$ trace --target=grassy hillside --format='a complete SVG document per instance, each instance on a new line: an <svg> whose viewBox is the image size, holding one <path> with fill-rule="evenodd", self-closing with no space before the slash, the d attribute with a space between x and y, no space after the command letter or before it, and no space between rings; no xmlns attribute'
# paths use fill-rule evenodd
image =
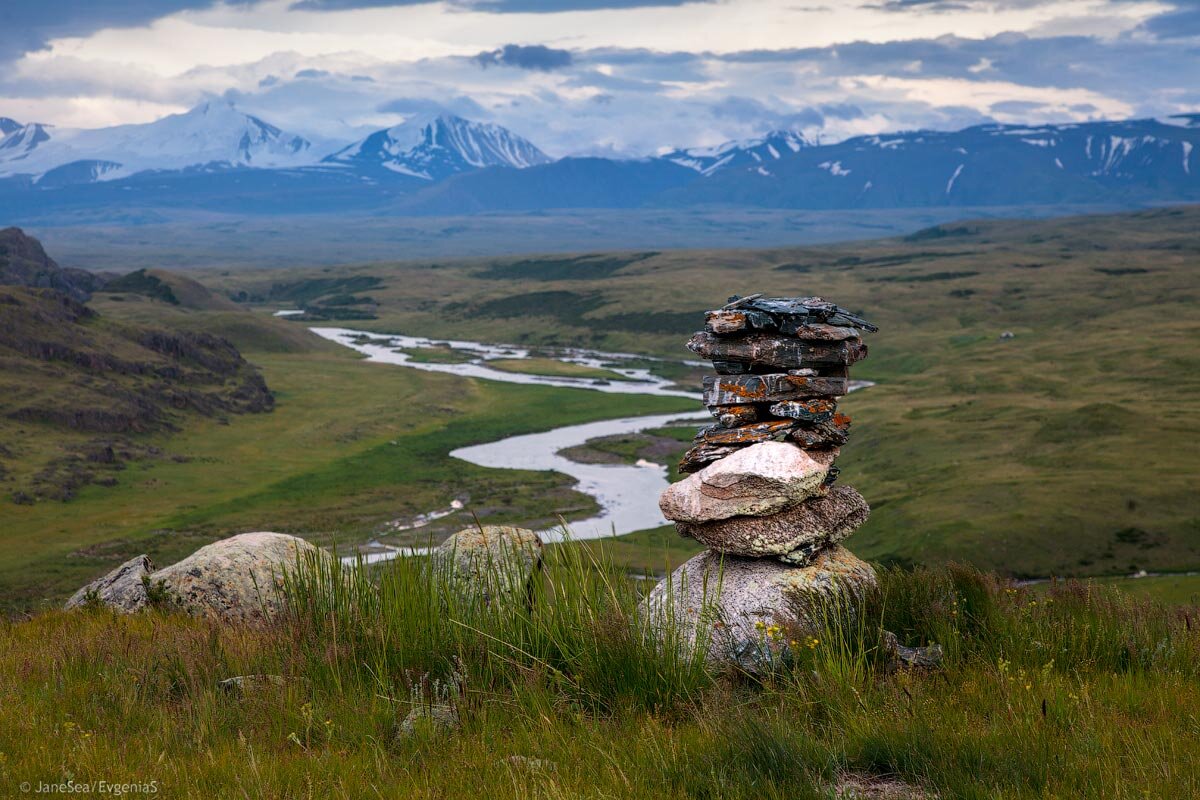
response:
<svg viewBox="0 0 1200 800"><path fill-rule="evenodd" d="M32 503L40 499L71 500L87 484L116 482L115 473L140 457L167 457L141 439L146 434L174 431L201 417L224 420L230 415L270 411L274 400L258 373L228 341L206 332L188 332L116 321L51 289L27 289L0 286L0 483L13 503Z"/></svg>
<svg viewBox="0 0 1200 800"><path fill-rule="evenodd" d="M1183 445L1200 435L1200 283L1200 207L1185 207L1119 215L1040 221L963 222L934 227L905 238L801 249L622 253L366 265L336 270L295 270L201 276L211 286L250 298L321 284L328 296L370 278L378 319L346 324L373 330L536 344L580 345L683 357L685 336L700 324L700 313L733 293L820 294L865 314L882 328L868 339L872 354L854 373L878 384L843 403L856 425L841 460L846 481L860 487L875 511L854 542L857 553L895 563L963 560L1016 574L1114 574L1143 568L1174 570L1200 567L1199 450Z"/></svg>

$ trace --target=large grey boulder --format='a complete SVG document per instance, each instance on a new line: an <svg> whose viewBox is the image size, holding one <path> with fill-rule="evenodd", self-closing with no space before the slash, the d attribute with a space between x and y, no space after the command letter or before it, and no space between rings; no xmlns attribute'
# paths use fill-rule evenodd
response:
<svg viewBox="0 0 1200 800"><path fill-rule="evenodd" d="M841 485L830 488L827 495L812 497L793 507L768 516L742 516L702 523L677 522L675 526L681 535L695 539L713 549L727 554L750 557L775 557L792 564L801 565L810 562L818 551L847 537L868 519L870 508L860 494L851 487Z"/></svg>
<svg viewBox="0 0 1200 800"><path fill-rule="evenodd" d="M436 548L433 554L435 562L443 565L455 590L469 597L489 602L527 598L534 576L541 568L543 561L543 543L534 531L517 527L492 525L464 529L452 535Z"/></svg>
<svg viewBox="0 0 1200 800"><path fill-rule="evenodd" d="M182 561L151 574L148 578L156 591L161 590L168 599L189 613L234 622L254 622L272 618L282 609L284 601L283 587L286 574L298 567L317 566L323 569L333 569L333 556L299 537L273 532L253 532L238 535L209 544Z"/></svg>
<svg viewBox="0 0 1200 800"><path fill-rule="evenodd" d="M807 566L792 566L775 560L726 556L710 550L691 558L655 587L641 605L641 612L650 626L656 626L661 641L672 641L690 652L698 643L707 646L707 661L714 663L733 663L752 671L762 671L786 656L790 646L789 635L818 633L823 609L839 607L853 611L860 608L863 597L878 584L873 568L839 545L821 551Z"/></svg>
<svg viewBox="0 0 1200 800"><path fill-rule="evenodd" d="M92 604L102 604L124 613L133 613L141 610L147 606L149 601L146 580L155 567L148 556L143 554L129 560L107 574L81 588L64 605L67 610Z"/></svg>
<svg viewBox="0 0 1200 800"><path fill-rule="evenodd" d="M660 497L659 505L665 517L674 521L695 524L741 516L764 516L791 507L820 492L838 450L807 452L789 443L769 441L743 448L709 465L685 479L669 486Z"/></svg>

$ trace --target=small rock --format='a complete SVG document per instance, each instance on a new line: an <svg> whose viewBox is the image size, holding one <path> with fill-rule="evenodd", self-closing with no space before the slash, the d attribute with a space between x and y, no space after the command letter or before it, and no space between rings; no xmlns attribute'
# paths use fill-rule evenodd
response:
<svg viewBox="0 0 1200 800"><path fill-rule="evenodd" d="M282 609L284 599L282 588L285 573L294 569L299 564L312 563L324 569L333 569L334 561L330 554L298 537L272 532L252 532L238 535L209 544L182 561L151 574L149 579L155 591L161 589L169 599L191 614L212 617L233 622L259 621L273 617Z"/></svg>
<svg viewBox="0 0 1200 800"><path fill-rule="evenodd" d="M676 528L680 534L694 539L719 552L746 557L777 557L789 563L801 565L810 560L817 551L847 537L868 519L870 508L860 494L849 486L835 486L824 496L812 497L793 507L768 516L740 516L697 524L678 522Z"/></svg>
<svg viewBox="0 0 1200 800"><path fill-rule="evenodd" d="M78 590L64 605L67 610L95 603L103 604L123 613L133 613L141 610L147 606L149 601L146 580L155 567L147 555L143 554L129 560L107 574Z"/></svg>
<svg viewBox="0 0 1200 800"><path fill-rule="evenodd" d="M218 687L226 691L242 694L251 691L264 688L279 687L285 685L285 680L281 675L263 674L253 674L232 677L218 682Z"/></svg>
<svg viewBox="0 0 1200 800"><path fill-rule="evenodd" d="M462 724L456 706L446 703L436 704L422 704L413 707L397 727L396 737L405 739L420 735L441 735L455 732Z"/></svg>
<svg viewBox="0 0 1200 800"><path fill-rule="evenodd" d="M534 771L551 772L557 771L557 763L553 761L542 759L532 758L520 755L511 755L502 760L500 763L506 763L512 766Z"/></svg>
<svg viewBox="0 0 1200 800"><path fill-rule="evenodd" d="M837 784L831 788L835 800L931 800L937 797L892 776L880 776L864 774L844 773L838 776Z"/></svg>
<svg viewBox="0 0 1200 800"><path fill-rule="evenodd" d="M669 486L661 495L659 505L665 517L677 522L700 523L740 516L764 516L791 507L820 492L838 450L809 453L791 444L780 442L763 442L733 452L685 479Z"/></svg>
<svg viewBox="0 0 1200 800"><path fill-rule="evenodd" d="M456 588L465 589L469 596L479 596L485 602L491 602L493 598L524 599L528 596L534 576L541 568L543 561L543 545L538 535L531 530L508 526L483 526L462 530L452 535L434 550L434 556L452 565Z"/></svg>
<svg viewBox="0 0 1200 800"><path fill-rule="evenodd" d="M908 647L900 644L897 636L889 631L884 631L883 638L883 646L885 653L889 654L894 668L901 666L924 668L934 668L940 666L944 657L944 652L941 645L935 644L924 647Z"/></svg>
<svg viewBox="0 0 1200 800"><path fill-rule="evenodd" d="M878 584L874 570L847 550L836 545L820 552L808 565L799 568L771 559L744 558L705 551L684 563L652 590L640 607L641 613L651 615L651 623L674 624L681 644L690 648L706 630L709 637L708 660L713 663L733 663L751 671L759 671L787 653L788 641L773 639L767 629L771 626L790 622L795 630L817 632L817 622L812 616L819 604L837 601L855 603Z"/></svg>

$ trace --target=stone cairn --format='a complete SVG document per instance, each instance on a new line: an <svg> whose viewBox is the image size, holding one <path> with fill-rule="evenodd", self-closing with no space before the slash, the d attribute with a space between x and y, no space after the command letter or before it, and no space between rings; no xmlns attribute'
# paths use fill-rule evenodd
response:
<svg viewBox="0 0 1200 800"><path fill-rule="evenodd" d="M804 622L817 601L852 600L876 584L874 570L838 544L866 521L870 507L854 488L835 484L838 472L833 463L846 440L851 419L837 411L837 399L850 390L849 367L868 355L860 333L878 329L865 320L821 298L766 298L759 294L738 298L706 315L705 331L695 333L686 346L712 363L717 374L704 380L704 403L717 421L701 429L679 467L690 476L668 487L660 497L660 507L681 533L710 548L682 565L650 593L647 607L672 614L685 640L692 643L704 628L710 632L709 659L736 662L753 669L791 647L813 646L814 638L799 643L783 635L780 621ZM717 620L702 621L701 609L713 608Z"/></svg>

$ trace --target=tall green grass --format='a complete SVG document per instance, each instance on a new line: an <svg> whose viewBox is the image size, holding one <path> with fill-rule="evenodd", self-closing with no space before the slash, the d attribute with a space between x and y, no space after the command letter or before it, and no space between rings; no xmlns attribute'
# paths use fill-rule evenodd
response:
<svg viewBox="0 0 1200 800"><path fill-rule="evenodd" d="M413 557L366 570L313 562L289 578L290 609L275 625L261 629L232 628L160 611L126 618L103 610L46 614L0 625L0 797L23 781L157 779L164 797L827 798L847 782L892 782L944 798L1178 798L1200 796L1200 722L1200 639L1195 608L1167 608L1092 584L1062 583L1034 592L965 567L880 571L880 591L853 609L831 605L810 613L810 625L783 622L775 635L795 643L773 668L754 675L709 664L703 651L638 612L643 587L590 547L550 547L532 593L488 598L462 590L445 562ZM895 669L881 643L884 628L909 645L942 644L946 661L935 671ZM454 732L432 729L397 737L398 724L417 704L453 703L462 725ZM217 686L222 678L247 674L280 674L284 680L233 693Z"/></svg>

